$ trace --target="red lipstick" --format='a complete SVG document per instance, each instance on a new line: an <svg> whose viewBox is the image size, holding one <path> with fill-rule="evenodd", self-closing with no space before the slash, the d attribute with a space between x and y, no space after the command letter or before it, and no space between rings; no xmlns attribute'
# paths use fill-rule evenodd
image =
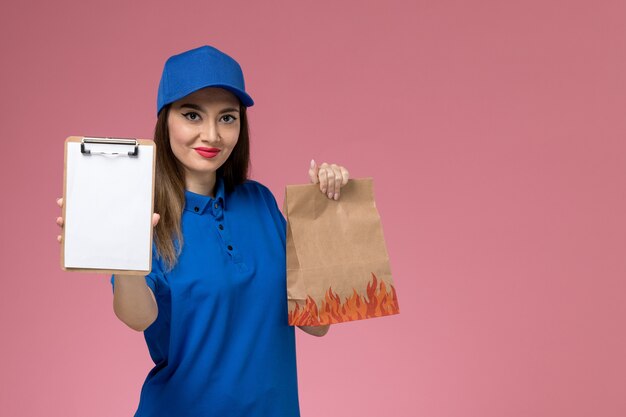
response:
<svg viewBox="0 0 626 417"><path fill-rule="evenodd" d="M197 148L193 148L195 149L197 153L206 158L212 158L216 156L220 151L220 149L216 148L198 147Z"/></svg>

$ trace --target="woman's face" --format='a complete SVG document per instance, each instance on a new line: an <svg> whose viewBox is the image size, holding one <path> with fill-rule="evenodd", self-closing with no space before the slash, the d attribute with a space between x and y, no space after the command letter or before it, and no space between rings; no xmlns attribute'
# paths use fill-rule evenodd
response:
<svg viewBox="0 0 626 417"><path fill-rule="evenodd" d="M240 129L240 119L239 102L235 95L225 89L209 87L197 91L173 103L169 111L168 120L170 143L173 153L185 169L187 182L205 183L228 158L238 141Z"/></svg>

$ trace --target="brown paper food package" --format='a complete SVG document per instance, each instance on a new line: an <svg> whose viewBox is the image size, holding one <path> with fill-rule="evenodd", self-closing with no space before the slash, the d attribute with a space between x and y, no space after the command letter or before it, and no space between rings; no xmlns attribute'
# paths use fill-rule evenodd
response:
<svg viewBox="0 0 626 417"><path fill-rule="evenodd" d="M379 213L375 207L372 178L351 179L341 189L341 195L338 201L330 199L320 192L318 184L286 186L283 212L287 220L287 235L286 239L288 315L289 325L316 326L385 316L399 313L398 301L391 274L388 254L385 243Z"/></svg>

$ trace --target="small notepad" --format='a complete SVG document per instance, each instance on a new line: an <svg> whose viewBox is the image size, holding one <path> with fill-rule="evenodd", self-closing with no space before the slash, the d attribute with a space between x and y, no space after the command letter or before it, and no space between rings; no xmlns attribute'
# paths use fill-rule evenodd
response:
<svg viewBox="0 0 626 417"><path fill-rule="evenodd" d="M108 273L147 274L151 271L152 228L155 157L156 146L153 141L115 138L89 138L73 136L65 140L64 222L61 264L64 270Z"/></svg>

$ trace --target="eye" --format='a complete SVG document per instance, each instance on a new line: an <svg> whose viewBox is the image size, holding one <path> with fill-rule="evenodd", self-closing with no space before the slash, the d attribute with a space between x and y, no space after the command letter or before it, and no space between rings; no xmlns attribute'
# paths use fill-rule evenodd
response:
<svg viewBox="0 0 626 417"><path fill-rule="evenodd" d="M191 121L195 121L199 120L200 117L198 113L194 112L190 112L182 114L184 117Z"/></svg>
<svg viewBox="0 0 626 417"><path fill-rule="evenodd" d="M226 118L230 118L229 120L225 120L225 122L230 124L231 123L235 123L233 122L237 119L234 116L230 115L225 115L224 114L223 119Z"/></svg>

